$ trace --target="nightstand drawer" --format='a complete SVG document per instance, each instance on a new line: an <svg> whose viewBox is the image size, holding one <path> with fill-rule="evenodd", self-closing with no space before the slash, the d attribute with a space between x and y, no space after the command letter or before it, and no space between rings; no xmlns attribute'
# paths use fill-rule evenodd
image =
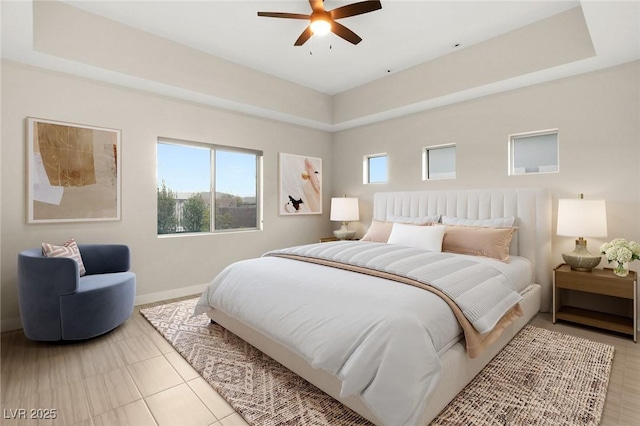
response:
<svg viewBox="0 0 640 426"><path fill-rule="evenodd" d="M556 288L573 290L630 299L634 299L634 278L622 278L613 276L609 270L594 269L590 272L582 272L571 270L568 265L564 265L555 270L555 282Z"/></svg>
<svg viewBox="0 0 640 426"><path fill-rule="evenodd" d="M321 243L328 242L339 241L339 239L335 237L322 237L324 238L320 238L319 242Z"/></svg>

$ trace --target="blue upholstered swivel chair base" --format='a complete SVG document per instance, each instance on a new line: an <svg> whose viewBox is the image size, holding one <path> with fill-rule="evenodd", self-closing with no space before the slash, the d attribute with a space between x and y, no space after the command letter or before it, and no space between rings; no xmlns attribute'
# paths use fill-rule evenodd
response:
<svg viewBox="0 0 640 426"><path fill-rule="evenodd" d="M125 245L78 244L87 274L80 278L77 263L71 258L48 258L43 256L41 248L22 251L18 256L18 290L20 313L24 331L27 338L38 341L84 340L98 336L114 329L128 319L132 315L136 290L136 275L129 271L130 263L130 249Z"/></svg>

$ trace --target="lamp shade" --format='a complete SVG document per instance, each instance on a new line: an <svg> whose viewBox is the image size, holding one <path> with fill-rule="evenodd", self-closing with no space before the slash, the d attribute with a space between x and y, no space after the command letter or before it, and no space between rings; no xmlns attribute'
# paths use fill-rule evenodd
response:
<svg viewBox="0 0 640 426"><path fill-rule="evenodd" d="M607 231L606 208L604 200L566 199L559 199L558 209L557 235L561 236L576 237L591 237L598 238L607 236Z"/></svg>
<svg viewBox="0 0 640 426"><path fill-rule="evenodd" d="M344 197L342 198L332 198L331 203L330 221L342 221L346 222L351 221L359 221L359 215L358 198L348 198Z"/></svg>

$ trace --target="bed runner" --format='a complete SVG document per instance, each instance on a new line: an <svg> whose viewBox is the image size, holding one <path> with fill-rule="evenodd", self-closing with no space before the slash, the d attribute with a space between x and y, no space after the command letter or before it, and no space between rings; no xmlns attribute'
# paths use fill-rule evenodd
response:
<svg viewBox="0 0 640 426"><path fill-rule="evenodd" d="M473 359L498 338L505 328L523 313L518 303L522 298L511 286L506 276L497 269L469 258L446 253L431 252L415 248L381 243L354 241L338 241L340 242L321 243L281 249L268 252L264 256L281 257L324 265L375 276L418 287L438 295L451 307L464 332L468 356Z"/></svg>

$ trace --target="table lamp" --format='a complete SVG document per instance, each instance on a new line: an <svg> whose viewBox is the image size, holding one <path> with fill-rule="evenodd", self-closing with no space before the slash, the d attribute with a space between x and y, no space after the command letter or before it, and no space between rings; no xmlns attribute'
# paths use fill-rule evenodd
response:
<svg viewBox="0 0 640 426"><path fill-rule="evenodd" d="M342 225L340 229L333 232L335 237L341 240L352 239L355 237L355 231L349 231L346 224L350 221L359 221L359 215L358 198L347 198L346 196L341 198L331 198L331 204L330 221L341 221Z"/></svg>
<svg viewBox="0 0 640 426"><path fill-rule="evenodd" d="M598 238L607 236L606 206L604 200L584 200L581 193L579 199L560 199L558 205L557 235L562 236L577 237L575 249L572 253L563 253L562 256L566 264L570 265L572 270L589 272L601 262L601 255L596 256L590 254L587 248L587 242L583 237L591 237Z"/></svg>

